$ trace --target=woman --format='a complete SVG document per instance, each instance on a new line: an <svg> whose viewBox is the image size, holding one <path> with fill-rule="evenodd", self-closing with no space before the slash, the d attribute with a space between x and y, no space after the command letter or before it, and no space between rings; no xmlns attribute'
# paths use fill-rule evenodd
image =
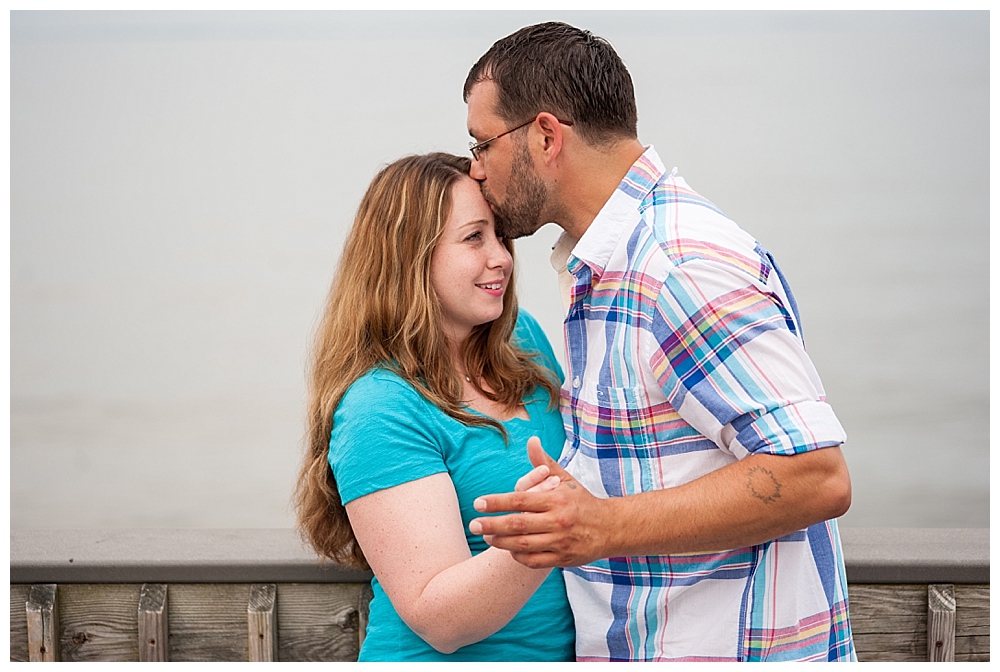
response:
<svg viewBox="0 0 1000 672"><path fill-rule="evenodd" d="M469 160L441 153L402 158L379 172L362 199L332 286L315 347L311 383L309 446L298 484L297 504L300 527L319 553L342 564L371 568L375 574L368 629L359 660L573 660L574 630L561 573L526 568L468 531L476 496L514 489L518 477L532 469L524 448L529 437L538 436L547 452L557 456L565 439L556 403L562 373L537 322L516 308L511 243L496 237L492 214L475 181L468 177Z"/></svg>

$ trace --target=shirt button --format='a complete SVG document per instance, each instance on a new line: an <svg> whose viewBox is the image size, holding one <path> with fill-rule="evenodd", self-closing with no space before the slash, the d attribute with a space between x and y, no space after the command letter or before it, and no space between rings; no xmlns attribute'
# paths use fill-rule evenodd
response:
<svg viewBox="0 0 1000 672"><path fill-rule="evenodd" d="M575 388L579 388L580 386L580 380L579 376L573 378L573 387Z"/></svg>

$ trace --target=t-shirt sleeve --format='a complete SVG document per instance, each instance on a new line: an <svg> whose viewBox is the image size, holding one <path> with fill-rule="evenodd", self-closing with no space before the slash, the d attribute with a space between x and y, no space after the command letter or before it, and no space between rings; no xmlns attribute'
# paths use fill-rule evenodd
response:
<svg viewBox="0 0 1000 672"><path fill-rule="evenodd" d="M328 457L343 504L365 495L428 476L448 471L444 460L440 429L435 423L427 401L408 384L389 372L375 371L360 378L347 390L335 412Z"/></svg>
<svg viewBox="0 0 1000 672"><path fill-rule="evenodd" d="M741 458L753 453L790 454L841 444L847 438L831 407L827 403L820 379L798 336L790 328L792 312L782 305L781 299L737 270L720 263L700 260L683 264L671 271L659 294L651 329L649 362L667 399L687 422L724 449Z"/></svg>
<svg viewBox="0 0 1000 672"><path fill-rule="evenodd" d="M556 358L551 344L540 325L531 314L523 309L519 309L519 313L514 332L513 339L521 349L530 355L537 355L537 363L554 372L557 384L561 385L564 379L564 373Z"/></svg>

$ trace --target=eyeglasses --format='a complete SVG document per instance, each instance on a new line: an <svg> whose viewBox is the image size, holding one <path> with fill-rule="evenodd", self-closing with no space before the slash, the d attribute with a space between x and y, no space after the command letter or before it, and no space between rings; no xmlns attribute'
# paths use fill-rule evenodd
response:
<svg viewBox="0 0 1000 672"><path fill-rule="evenodd" d="M475 161L480 161L480 154L483 150L487 149L490 143L504 136L531 124L537 117L529 120L517 126L484 141L478 143L474 142L469 142L469 149ZM569 126L573 125L573 121L566 121L557 119L558 123Z"/></svg>

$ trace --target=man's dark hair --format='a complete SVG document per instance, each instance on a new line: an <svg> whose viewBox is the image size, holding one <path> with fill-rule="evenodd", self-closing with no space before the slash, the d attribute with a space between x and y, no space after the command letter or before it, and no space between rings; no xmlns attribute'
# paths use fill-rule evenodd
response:
<svg viewBox="0 0 1000 672"><path fill-rule="evenodd" d="M494 81L498 93L497 114L510 123L521 123L544 111L574 123L574 128L589 144L604 145L620 138L637 138L637 116L633 84L627 69L609 42L586 31L561 22L548 22L525 27L495 42L471 69L464 85L463 97L466 103L473 85L484 80Z"/></svg>

